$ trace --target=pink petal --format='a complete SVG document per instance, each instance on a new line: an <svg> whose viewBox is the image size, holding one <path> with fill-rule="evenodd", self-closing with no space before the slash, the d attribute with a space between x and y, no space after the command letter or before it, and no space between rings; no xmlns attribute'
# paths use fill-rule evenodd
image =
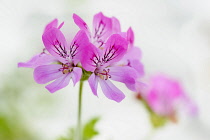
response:
<svg viewBox="0 0 210 140"><path fill-rule="evenodd" d="M96 77L94 73L89 77L88 81L92 91L95 96L98 96L97 93L98 82L97 75Z"/></svg>
<svg viewBox="0 0 210 140"><path fill-rule="evenodd" d="M117 102L121 102L125 97L125 95L121 92L123 91L121 91L113 84L109 80L105 80L99 79L100 87L101 85L102 90L106 97Z"/></svg>
<svg viewBox="0 0 210 140"><path fill-rule="evenodd" d="M140 60L142 57L142 53L139 47L131 47L133 48L129 48L126 54L124 55L123 60L131 60L135 59Z"/></svg>
<svg viewBox="0 0 210 140"><path fill-rule="evenodd" d="M134 43L134 33L131 27L130 27L127 32L127 38L128 42L132 47Z"/></svg>
<svg viewBox="0 0 210 140"><path fill-rule="evenodd" d="M18 67L22 67L35 68L41 65L44 65L49 64L56 61L56 59L52 56L50 54L40 53L42 54L38 54L32 57L29 61L25 62L22 62L18 63Z"/></svg>
<svg viewBox="0 0 210 140"><path fill-rule="evenodd" d="M62 27L64 24L64 22L62 22L58 27L58 29L62 28Z"/></svg>
<svg viewBox="0 0 210 140"><path fill-rule="evenodd" d="M113 34L121 32L121 28L120 23L118 19L114 17L112 17L112 33L115 33Z"/></svg>
<svg viewBox="0 0 210 140"><path fill-rule="evenodd" d="M118 62L126 53L128 45L126 40L118 34L113 34L112 37L111 35L105 45L104 50L104 60L105 62L110 64L114 62Z"/></svg>
<svg viewBox="0 0 210 140"><path fill-rule="evenodd" d="M84 56L87 55L88 49L88 47L90 44L89 40L86 34L83 30L80 30L76 35L72 41L71 45L70 46L70 53L71 59L73 59L75 65L84 59Z"/></svg>
<svg viewBox="0 0 210 140"><path fill-rule="evenodd" d="M49 82L53 80L63 76L63 75L62 71L59 70L62 66L58 64L53 64L49 65L46 65L40 66L36 68L35 67L34 74L34 78L36 82L40 84L44 84Z"/></svg>
<svg viewBox="0 0 210 140"><path fill-rule="evenodd" d="M90 33L89 29L87 25L83 20L82 18L75 14L73 14L73 18L76 25L82 30L84 30L88 37L90 37Z"/></svg>
<svg viewBox="0 0 210 140"><path fill-rule="evenodd" d="M99 13L94 16L93 23L93 33L92 37L94 41L94 45L96 45L96 47L100 47L105 43L108 38L112 33L112 19L105 16L100 12L101 13Z"/></svg>
<svg viewBox="0 0 210 140"><path fill-rule="evenodd" d="M69 48L67 45L66 40L64 36L60 30L56 28L52 28L50 29L42 35L42 39L45 46L45 47L50 54L54 56L60 61L64 63L65 63L65 60L67 56L68 58L67 50L68 52Z"/></svg>
<svg viewBox="0 0 210 140"><path fill-rule="evenodd" d="M111 79L119 82L131 84L135 84L135 81L137 77L137 72L135 71L136 70L128 66L116 66L114 67L109 67L110 71L109 73L111 76L110 80Z"/></svg>
<svg viewBox="0 0 210 140"><path fill-rule="evenodd" d="M95 57L98 56L99 56L99 49L94 46L93 44L89 43L89 45L85 47L87 48L83 50L83 54L84 54L81 60L82 67L87 71L89 71L94 72L94 71L96 68L96 66L94 62L92 61L97 58Z"/></svg>
<svg viewBox="0 0 210 140"><path fill-rule="evenodd" d="M57 18L56 20L55 18L54 20L47 24L44 30L44 32L45 32L54 27L55 28L57 28L58 22Z"/></svg>
<svg viewBox="0 0 210 140"><path fill-rule="evenodd" d="M125 83L126 87L132 91L136 92L136 85L135 84Z"/></svg>
<svg viewBox="0 0 210 140"><path fill-rule="evenodd" d="M61 89L65 87L69 84L71 77L71 75L70 74L66 74L61 77L57 79L53 82L50 84L46 86L45 85L46 89L47 89L52 93L56 92L56 91Z"/></svg>
<svg viewBox="0 0 210 140"><path fill-rule="evenodd" d="M135 69L138 75L138 78L142 77L145 73L144 72L144 67L142 63L141 64L140 60L134 59L136 60L130 60L129 62L129 66Z"/></svg>
<svg viewBox="0 0 210 140"><path fill-rule="evenodd" d="M136 81L135 86L136 92L141 94L141 96L145 97L146 95L145 94L146 92L145 91L147 90L148 86L147 84L139 81Z"/></svg>
<svg viewBox="0 0 210 140"><path fill-rule="evenodd" d="M80 81L82 74L82 69L78 67L74 67L72 72L71 73L72 78L74 85L79 81Z"/></svg>

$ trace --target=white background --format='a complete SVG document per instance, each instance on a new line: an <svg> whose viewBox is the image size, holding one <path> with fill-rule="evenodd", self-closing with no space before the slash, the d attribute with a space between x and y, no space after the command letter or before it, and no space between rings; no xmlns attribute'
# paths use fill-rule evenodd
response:
<svg viewBox="0 0 210 140"><path fill-rule="evenodd" d="M70 41L78 29L74 24L72 18L72 14L75 13L79 15L88 23L91 29L93 15L101 11L107 16L116 16L120 21L124 32L128 27L132 27L135 33L135 45L140 47L143 53L142 60L144 64L146 73L145 79L151 75L161 72L172 76L179 80L183 85L191 98L196 102L199 108L199 116L192 118L184 115L180 115L178 124L169 123L165 127L154 132L151 139L156 140L171 140L175 139L184 140L210 140L210 73L210 0L204 0L123 0L108 0L104 1L100 0L36 0L32 1L28 0L0 0L0 45L1 49L0 54L0 69L1 75L9 75L11 71L26 71L22 69L17 69L17 63L21 61L26 61L33 55L41 51L43 47L41 36L45 25L56 17L60 22L65 21L64 27L61 29ZM151 128L147 113L139 102L134 99L134 94L129 91L122 85L118 85L126 95L126 99L119 104L109 100L100 92L99 98L95 97L86 83L84 90L83 107L83 121L86 121L92 117L97 116L101 116L101 120L97 127L101 134L94 139L97 140L144 140L149 139ZM46 92L50 98L53 98L58 101L50 109L42 108L39 104L35 108L35 112L29 109L25 111L26 120L31 127L37 134L42 135L44 140L50 140L65 134L67 130L70 126L75 125L76 119L77 98L78 86L74 87L70 85L66 88L52 95ZM33 101L33 97L42 96L43 93L36 93L29 89L29 101L22 100L23 106L28 105ZM44 85L37 85L34 81L35 88L44 88ZM31 70L31 76L33 71Z"/></svg>

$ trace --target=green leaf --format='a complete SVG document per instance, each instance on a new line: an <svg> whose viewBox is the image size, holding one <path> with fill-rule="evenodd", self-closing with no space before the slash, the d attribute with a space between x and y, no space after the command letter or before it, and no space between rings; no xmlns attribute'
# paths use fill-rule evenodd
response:
<svg viewBox="0 0 210 140"><path fill-rule="evenodd" d="M99 117L96 117L90 120L90 121L86 123L83 129L83 139L86 140L90 140L95 136L99 134L99 133L95 128L96 125L99 120Z"/></svg>
<svg viewBox="0 0 210 140"><path fill-rule="evenodd" d="M99 133L95 128L95 127L99 120L99 117L94 117L96 118L93 118L84 125L82 130L83 136L83 140L90 140L95 136L99 134ZM75 140L74 137L75 139L75 135L76 129L75 128L71 128L68 132L67 136L63 136L57 139L58 140Z"/></svg>

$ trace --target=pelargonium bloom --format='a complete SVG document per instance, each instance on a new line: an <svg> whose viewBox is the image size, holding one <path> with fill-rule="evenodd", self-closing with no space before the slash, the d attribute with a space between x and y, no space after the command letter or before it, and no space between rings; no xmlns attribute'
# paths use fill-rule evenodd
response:
<svg viewBox="0 0 210 140"><path fill-rule="evenodd" d="M162 116L174 117L175 114L179 106L182 105L181 107L186 109L190 112L188 113L194 114L197 112L197 108L187 96L185 92L179 82L171 78L164 75L156 75L152 77L151 78L149 83L148 84L148 88L147 86L144 94L143 92L143 99L144 97L146 101L154 112Z"/></svg>
<svg viewBox="0 0 210 140"><path fill-rule="evenodd" d="M119 102L124 99L125 96L122 91L121 91L109 80L112 80L124 83L135 84L135 79L137 75L136 71L132 68L128 66L122 66L116 65L117 62L121 60L124 55L126 54L128 45L127 41L124 38L117 34L112 34L114 35L110 36L105 45L103 49L100 49L93 46L90 46L88 55L86 55L86 63L83 64L83 68L88 71L92 71L93 72L91 76L89 77L88 81L93 93L97 96L97 91L98 83L99 83L102 89L102 90L106 97L117 102Z"/></svg>
<svg viewBox="0 0 210 140"><path fill-rule="evenodd" d="M71 44L67 44L66 40L63 34L59 29L63 26L62 22L58 27L58 21L59 20L55 19L46 26L43 33L42 38L45 47L45 51L32 57L32 59L25 63L18 63L19 68L20 67L25 67L34 68L34 78L37 83L41 84L45 84L51 81L54 81L45 87L52 93L68 85L70 81L71 78L74 84L75 85L80 79L82 74L82 70L79 66L78 64L84 61L82 61L84 53L85 47L89 45L90 44L88 38L86 34L83 30L80 30L76 35L72 41Z"/></svg>
<svg viewBox="0 0 210 140"><path fill-rule="evenodd" d="M68 85L70 81L71 78L74 84L74 85L79 81L82 75L82 70L79 66L78 68L78 63L83 59L84 51L85 47L89 44L89 40L84 31L80 30L76 35L72 41L70 45L68 45L64 36L60 30L56 28L51 28L43 34L42 38L46 49L54 58L56 58L59 63L60 64L55 64L43 65L36 67L34 71L34 78L37 83L41 84L45 84L53 80L56 80L45 87L52 93Z"/></svg>

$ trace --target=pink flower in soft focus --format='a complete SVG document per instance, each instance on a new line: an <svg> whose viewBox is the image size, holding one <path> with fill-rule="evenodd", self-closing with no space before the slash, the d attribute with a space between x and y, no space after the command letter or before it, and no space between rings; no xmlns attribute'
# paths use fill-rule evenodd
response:
<svg viewBox="0 0 210 140"><path fill-rule="evenodd" d="M91 46L88 50L90 51L89 55L86 55L86 61L83 66L84 69L88 71L92 71L93 72L91 76L89 77L88 81L92 90L93 94L97 96L97 91L98 83L99 83L102 89L102 90L106 97L112 100L119 102L124 99L125 96L122 91L121 91L109 80L112 80L120 82L127 84L135 84L135 79L137 76L136 70L128 66L120 66L115 64L122 59L122 58L126 53L128 45L126 40L118 34L113 34L115 35L110 36L103 49L95 48L97 47Z"/></svg>
<svg viewBox="0 0 210 140"><path fill-rule="evenodd" d="M93 30L91 33L89 28L82 18L75 14L73 16L74 21L80 29L85 31L92 43L97 47L103 47L108 38L113 34L120 32L120 24L118 20L114 17L111 18L104 16L102 12L96 14L93 19Z"/></svg>
<svg viewBox="0 0 210 140"><path fill-rule="evenodd" d="M152 110L156 113L162 116L164 116L173 117L175 114L178 108L178 107L182 107L182 111L183 109L187 109L191 114L196 114L197 110L197 108L193 102L188 98L185 92L179 82L171 78L164 75L157 75L152 77L151 78L147 88L146 86L146 92L142 95L148 103Z"/></svg>

